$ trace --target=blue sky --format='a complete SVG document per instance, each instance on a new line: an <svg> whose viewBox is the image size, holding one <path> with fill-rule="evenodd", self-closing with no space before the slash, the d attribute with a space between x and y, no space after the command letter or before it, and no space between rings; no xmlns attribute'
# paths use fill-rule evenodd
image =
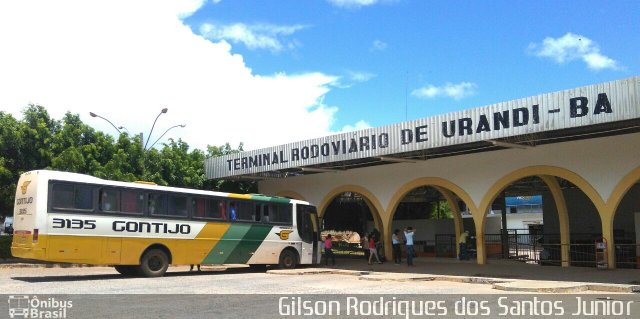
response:
<svg viewBox="0 0 640 319"><path fill-rule="evenodd" d="M17 82L10 71L0 75L0 90L17 93L0 99L0 109L18 114L27 102L38 103L52 109L53 114L98 112L135 132L146 132L157 111L166 105L170 110L159 129L180 123L188 127L171 131L171 137L184 139L195 147L243 142L249 150L355 129L384 125L602 82L640 75L640 4L636 1L423 1L413 0L209 1L190 0L181 2L125 1L63 1L49 8L40 1L2 2L0 10L0 46L23 48L55 53L44 61L37 54L0 53L0 65L15 73L47 78L38 85L27 79ZM108 125L86 116L85 122L113 135ZM61 73L72 75L64 81L57 80ZM69 90L70 85L81 89Z"/></svg>

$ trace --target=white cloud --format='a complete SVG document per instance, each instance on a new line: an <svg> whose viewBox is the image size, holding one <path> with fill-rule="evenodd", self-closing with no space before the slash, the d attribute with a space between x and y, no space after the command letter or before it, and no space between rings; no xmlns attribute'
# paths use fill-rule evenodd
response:
<svg viewBox="0 0 640 319"><path fill-rule="evenodd" d="M365 6L369 6L378 3L378 0L328 0L330 3L338 7L351 8L357 8Z"/></svg>
<svg viewBox="0 0 640 319"><path fill-rule="evenodd" d="M366 122L362 120L360 120L354 125L345 125L340 132L343 133L349 132L366 129L371 128L371 125L370 125Z"/></svg>
<svg viewBox="0 0 640 319"><path fill-rule="evenodd" d="M186 127L172 129L159 144L170 138L181 138L194 147L204 149L207 144L220 145L229 141L233 147L244 141L247 150L328 135L338 108L323 104L323 97L338 78L321 73L260 75L253 72L240 55L232 54L230 44L224 41L214 43L194 33L177 18L195 11L203 1L134 1L116 0L104 2L84 1L26 1L0 2L0 109L21 119L21 111L29 102L45 106L53 118L60 120L66 111L80 114L85 123L110 134L117 133L106 121L88 116L91 111L109 119L117 126L125 126L131 134L142 132L147 135L156 116L163 107L170 109L157 120L151 143L171 126L185 123Z"/></svg>
<svg viewBox="0 0 640 319"><path fill-rule="evenodd" d="M424 98L447 97L457 100L470 96L474 95L477 88L477 86L475 83L467 82L462 82L457 84L447 83L445 85L441 86L428 85L418 89L414 90L411 94L416 97L420 98Z"/></svg>
<svg viewBox="0 0 640 319"><path fill-rule="evenodd" d="M364 82L368 81L376 76L375 74L364 72L349 71L348 73L351 80L351 81L358 82Z"/></svg>
<svg viewBox="0 0 640 319"><path fill-rule="evenodd" d="M388 46L388 44L380 40L374 40L372 44L371 51L385 51Z"/></svg>
<svg viewBox="0 0 640 319"><path fill-rule="evenodd" d="M610 69L618 69L618 63L614 60L600 53L599 46L589 38L571 33L568 33L559 38L553 38L549 37L545 38L541 44L535 43L530 43L529 48L530 52L539 57L549 58L560 64L580 59L591 69L595 70Z"/></svg>
<svg viewBox="0 0 640 319"><path fill-rule="evenodd" d="M306 27L301 25L285 26L268 25L264 24L252 25L248 25L241 23L237 23L229 25L218 25L207 23L200 26L200 34L209 39L215 41L226 40L235 43L241 43L251 50L260 49L268 49L275 52L281 51L286 47L290 49L296 46L295 42L289 42L283 45L283 37L288 36Z"/></svg>
<svg viewBox="0 0 640 319"><path fill-rule="evenodd" d="M358 71L347 71L345 76L341 77L331 84L335 87L343 89L350 88L356 84L366 82L377 76L371 73Z"/></svg>

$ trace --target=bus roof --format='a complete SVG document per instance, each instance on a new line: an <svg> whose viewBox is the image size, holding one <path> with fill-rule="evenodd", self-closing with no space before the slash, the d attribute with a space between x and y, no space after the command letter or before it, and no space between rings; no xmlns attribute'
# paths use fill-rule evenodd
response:
<svg viewBox="0 0 640 319"><path fill-rule="evenodd" d="M49 180L71 181L84 183L97 184L108 186L117 186L134 188L139 189L167 191L203 195L209 195L242 199L283 203L294 203L298 204L309 205L309 203L304 201L274 196L270 196L259 194L240 194L203 190L166 186L161 186L153 183L126 182L103 179L89 175L77 173L49 170L33 170L22 174L36 174L40 177Z"/></svg>

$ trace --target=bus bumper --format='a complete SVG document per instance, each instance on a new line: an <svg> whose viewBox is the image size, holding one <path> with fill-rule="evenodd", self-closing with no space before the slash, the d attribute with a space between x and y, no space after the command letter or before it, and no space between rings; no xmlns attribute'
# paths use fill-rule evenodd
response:
<svg viewBox="0 0 640 319"><path fill-rule="evenodd" d="M11 246L11 253L13 257L29 259L46 260L46 248L39 248L21 247Z"/></svg>

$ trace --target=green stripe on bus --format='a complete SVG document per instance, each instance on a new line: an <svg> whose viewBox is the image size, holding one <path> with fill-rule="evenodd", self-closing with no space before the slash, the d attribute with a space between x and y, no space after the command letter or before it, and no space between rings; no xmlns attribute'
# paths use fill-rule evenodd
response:
<svg viewBox="0 0 640 319"><path fill-rule="evenodd" d="M291 200L287 198L281 197L270 197L262 195L252 195L251 199L254 200L266 201L270 202L277 203L289 204Z"/></svg>
<svg viewBox="0 0 640 319"><path fill-rule="evenodd" d="M254 253L262 243L266 237L273 228L273 226L263 225L252 225L250 230L246 234L228 257L225 263L232 264L242 264L247 263Z"/></svg>
<svg viewBox="0 0 640 319"><path fill-rule="evenodd" d="M291 201L290 199L282 197L272 197L270 200L270 202L281 203L285 204L289 204Z"/></svg>
<svg viewBox="0 0 640 319"><path fill-rule="evenodd" d="M202 264L224 264L230 255L240 243L242 239L250 229L252 225L242 224L232 224L222 237L216 246L214 247L203 261Z"/></svg>

